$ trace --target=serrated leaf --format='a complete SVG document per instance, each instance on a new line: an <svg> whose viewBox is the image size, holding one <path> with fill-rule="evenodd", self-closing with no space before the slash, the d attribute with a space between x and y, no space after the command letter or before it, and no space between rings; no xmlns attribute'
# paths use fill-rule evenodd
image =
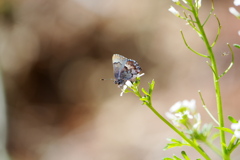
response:
<svg viewBox="0 0 240 160"><path fill-rule="evenodd" d="M142 91L144 94L149 96L149 93L143 88L142 87Z"/></svg>
<svg viewBox="0 0 240 160"><path fill-rule="evenodd" d="M238 121L234 118L232 116L228 116L228 119L233 123L238 123Z"/></svg>
<svg viewBox="0 0 240 160"><path fill-rule="evenodd" d="M240 48L240 45L238 44L233 44L234 47L239 48Z"/></svg>
<svg viewBox="0 0 240 160"><path fill-rule="evenodd" d="M231 129L223 127L215 127L215 128L223 131L226 132L233 134L235 133L231 130Z"/></svg>

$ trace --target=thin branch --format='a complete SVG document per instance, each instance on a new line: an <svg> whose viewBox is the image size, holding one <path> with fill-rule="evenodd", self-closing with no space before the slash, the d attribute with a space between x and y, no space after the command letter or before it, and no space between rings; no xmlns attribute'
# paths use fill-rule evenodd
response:
<svg viewBox="0 0 240 160"><path fill-rule="evenodd" d="M215 77L219 77L213 68L212 68L211 64L207 61L205 62L208 64L215 76ZM219 78L216 80L218 81Z"/></svg>
<svg viewBox="0 0 240 160"><path fill-rule="evenodd" d="M212 15L212 11L214 10L211 10L208 16L202 25L204 27L207 22L211 16Z"/></svg>
<svg viewBox="0 0 240 160"><path fill-rule="evenodd" d="M207 55L202 54L194 50L190 47L186 41L186 40L182 31L181 29L180 32L182 36L184 42L187 48L196 54L203 57L208 58L210 57Z"/></svg>
<svg viewBox="0 0 240 160"><path fill-rule="evenodd" d="M214 117L211 113L206 106L205 102L203 98L200 90L198 92L202 102L203 107L209 115L218 126L219 126L219 123Z"/></svg>
<svg viewBox="0 0 240 160"><path fill-rule="evenodd" d="M215 45L219 37L221 30L222 26L221 26L219 18L215 15L217 14L214 14L215 17L218 23L218 31L215 39L212 45L210 46L213 47Z"/></svg>
<svg viewBox="0 0 240 160"><path fill-rule="evenodd" d="M225 75L232 67L234 63L234 53L230 45L229 44L228 42L227 44L230 50L232 57L232 58L231 62L229 66L219 77L219 79Z"/></svg>

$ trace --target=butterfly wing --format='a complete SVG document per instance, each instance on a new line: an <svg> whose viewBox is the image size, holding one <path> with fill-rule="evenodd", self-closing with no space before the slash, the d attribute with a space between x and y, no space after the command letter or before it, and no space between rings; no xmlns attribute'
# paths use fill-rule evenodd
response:
<svg viewBox="0 0 240 160"><path fill-rule="evenodd" d="M112 58L113 68L114 75L115 79L115 83L120 85L120 84L124 83L123 81L121 72L122 72L126 69L124 68L126 63L128 60L127 58L118 54L114 54Z"/></svg>

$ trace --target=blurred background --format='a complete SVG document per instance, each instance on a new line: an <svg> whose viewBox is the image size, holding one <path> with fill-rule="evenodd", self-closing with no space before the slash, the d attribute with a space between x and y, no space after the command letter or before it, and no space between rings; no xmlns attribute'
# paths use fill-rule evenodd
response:
<svg viewBox="0 0 240 160"><path fill-rule="evenodd" d="M184 44L179 31L182 29L189 44L195 49L204 54L208 53L197 34L182 20L171 14L167 9L174 4L170 1L152 0L123 0L119 1L105 0L0 0L0 62L3 75L7 106L7 149L12 160L145 160L158 160L164 157L170 157L174 154L180 156L180 151L185 150L195 158L200 158L199 154L187 147L163 151L168 138L179 138L145 106L141 104L137 97L129 93L119 96L121 91L111 80L100 81L101 78L113 78L112 63L112 55L116 53L135 60L139 63L145 74L141 80L141 86L146 88L148 82L155 78L156 86L154 91L153 104L163 116L176 101L196 99L198 110L202 114L203 122L211 122L210 118L202 108L200 99L197 91L201 90L206 103L213 115L217 116L211 70L206 63L207 59L198 56L190 52ZM223 53L230 53L226 43L234 44L239 42L240 37L237 33L240 28L240 21L230 14L228 9L233 6L233 1L215 0L215 12L221 21L222 29L219 40L214 49L218 63L220 73L226 69L231 61L231 55L223 57ZM230 114L238 120L240 116L240 59L239 50L234 48L235 54L235 65L221 80L223 102L225 118ZM206 26L209 39L213 41L217 32L217 21L212 16ZM203 1L200 14L202 19L206 18L211 8L211 1ZM232 158L240 159L237 148ZM230 127L230 123L226 120L226 126ZM212 155L208 148L204 149ZM182 9L176 7L181 13Z"/></svg>

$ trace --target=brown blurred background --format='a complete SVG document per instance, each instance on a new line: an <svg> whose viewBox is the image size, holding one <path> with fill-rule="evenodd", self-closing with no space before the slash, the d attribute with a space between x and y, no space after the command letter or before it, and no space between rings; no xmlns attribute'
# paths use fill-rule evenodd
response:
<svg viewBox="0 0 240 160"><path fill-rule="evenodd" d="M206 63L207 59L198 56L190 52L183 43L179 30L182 29L190 45L201 53L207 53L202 42L192 29L182 20L168 12L169 5L174 5L171 1L151 0L124 0L118 1L102 0L0 0L0 43L1 47L0 60L4 78L7 99L8 133L7 148L13 160L138 160L156 160L165 157L170 157L174 154L179 155L181 150L186 150L188 154L193 154L193 158L201 158L198 154L188 147L163 151L167 138L178 137L176 135L133 95L129 93L120 98L120 89L111 81L100 81L101 78L113 78L111 58L113 53L117 53L138 61L145 73L141 85L147 88L147 83L155 78L156 84L153 100L155 108L163 114L177 101L187 99L196 99L204 122L212 122L201 106L201 102L197 90L201 90L207 105L215 117L216 115L215 98L211 71ZM228 12L228 8L234 5L231 1L215 0L215 12L218 16L222 25L222 33L214 50L217 58L220 72L224 71L231 61L231 56L221 56L224 52L229 53L227 42L231 44L238 43L240 38L237 33L240 28L240 21ZM240 114L240 82L240 60L239 50L234 48L235 54L235 66L221 80L224 109L225 116L231 115L239 120ZM209 39L214 40L217 30L217 21L212 17L206 27ZM209 1L203 1L201 12L202 19L206 17L210 10L211 5ZM240 159L236 151L232 159ZM231 124L226 120L227 128Z"/></svg>

